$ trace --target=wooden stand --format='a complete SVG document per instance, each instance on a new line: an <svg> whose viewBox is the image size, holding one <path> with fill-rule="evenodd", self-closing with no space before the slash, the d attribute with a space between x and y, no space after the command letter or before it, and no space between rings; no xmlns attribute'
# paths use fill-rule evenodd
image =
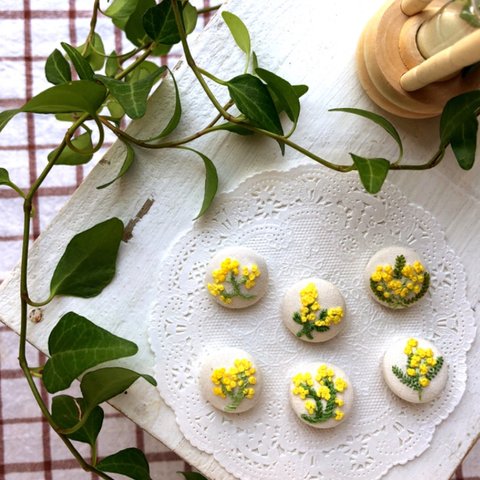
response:
<svg viewBox="0 0 480 480"><path fill-rule="evenodd" d="M359 41L357 52L357 63L360 81L368 96L382 108L396 115L407 118L428 118L438 116L448 100L457 95L480 87L480 69L464 77L460 73L446 80L433 83L413 92L408 92L402 88L400 81L403 75L425 61L416 46L416 34L421 24L433 15L444 2L435 0L427 8L416 15L409 17L401 10L401 0L395 0L392 4L390 0L368 23Z"/></svg>

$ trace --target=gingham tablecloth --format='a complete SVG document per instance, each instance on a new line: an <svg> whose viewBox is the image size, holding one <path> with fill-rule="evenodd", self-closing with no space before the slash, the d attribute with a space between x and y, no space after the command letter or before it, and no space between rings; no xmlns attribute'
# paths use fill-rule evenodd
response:
<svg viewBox="0 0 480 480"><path fill-rule="evenodd" d="M82 44L88 32L92 1L28 0L0 0L0 30L2 40L0 44L0 110L19 107L32 96L49 86L43 72L46 57L64 41L74 45ZM0 326L0 479L13 480L51 480L97 478L84 472L42 418L17 364L18 337L5 326ZM0 136L0 167L8 168L12 180L26 191L45 164L47 153L57 146L64 132L64 127L46 116L29 115L16 116ZM106 405L104 426L99 438L99 457L104 456L124 448L136 446L144 451L150 463L152 478L166 480L178 478L177 470L191 471L191 467L175 454L112 408ZM33 220L32 239L37 237L83 180L93 161L86 167L57 166L40 189L34 206L36 214ZM13 191L0 186L0 282L18 261L20 256L22 228L22 202ZM452 478L459 479L480 479L480 447L476 446ZM106 44L106 51L122 50L122 38L114 30L109 20L99 15L98 30ZM41 365L46 359L35 348L28 347L28 356L31 363ZM174 65L180 53L175 50L161 61ZM193 3L198 7L209 7L209 0L198 0ZM207 14L199 20L198 28L202 27L209 19ZM42 396L47 399L47 392L42 388ZM88 449L80 449L88 457Z"/></svg>

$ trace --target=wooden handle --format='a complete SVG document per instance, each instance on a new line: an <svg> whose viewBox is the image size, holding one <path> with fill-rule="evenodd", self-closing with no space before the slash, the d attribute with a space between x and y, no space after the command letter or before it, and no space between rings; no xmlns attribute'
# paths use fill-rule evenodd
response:
<svg viewBox="0 0 480 480"><path fill-rule="evenodd" d="M432 0L402 0L401 5L401 9L405 15L412 16L420 12L426 8L428 4L432 3Z"/></svg>
<svg viewBox="0 0 480 480"><path fill-rule="evenodd" d="M457 42L452 46L439 52L404 74L400 79L400 83L403 89L410 92L420 89L430 84L441 80L451 75L456 73L464 67L468 66L480 61L480 29L465 37Z"/></svg>

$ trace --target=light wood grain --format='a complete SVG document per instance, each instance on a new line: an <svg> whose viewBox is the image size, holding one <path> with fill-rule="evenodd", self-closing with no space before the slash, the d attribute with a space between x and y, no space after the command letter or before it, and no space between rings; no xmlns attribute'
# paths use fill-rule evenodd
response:
<svg viewBox="0 0 480 480"><path fill-rule="evenodd" d="M401 4L401 8L404 13L409 16L415 15L423 10L430 4L432 0L402 0Z"/></svg>

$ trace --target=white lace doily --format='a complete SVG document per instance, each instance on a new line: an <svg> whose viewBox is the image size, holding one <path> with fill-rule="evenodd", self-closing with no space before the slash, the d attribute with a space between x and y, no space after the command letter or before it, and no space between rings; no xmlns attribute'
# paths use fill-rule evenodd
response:
<svg viewBox="0 0 480 480"><path fill-rule="evenodd" d="M161 395L174 412L181 431L194 446L213 455L226 470L244 480L273 479L378 479L394 465L406 462L421 454L429 445L436 426L452 412L462 396L466 385L466 355L475 335L474 317L466 298L466 281L463 266L447 244L440 226L428 212L410 203L398 188L387 183L380 194L373 196L363 192L356 177L329 173L325 168L302 166L285 172L266 172L248 179L232 192L220 195L216 207L173 244L160 268L158 282L158 300L152 311L150 341L156 357L156 375ZM297 420L288 403L289 372L295 363L327 361L347 371L355 390L355 406L351 417L336 428L325 431L310 428ZM420 336L431 340L439 347L448 363L449 377L447 388L441 396L429 404L415 405L401 401L390 392L381 378L380 361L386 347L398 337ZM256 359L266 379L261 400L254 410L242 414L225 414L216 410L200 396L196 375L203 355L226 345L248 350ZM283 325L280 316L281 300L286 289L299 279L312 276L325 278L339 287L346 299L348 324L344 332L325 344L308 344L295 338ZM410 246L423 257L431 273L431 288L425 299L409 309L394 312L379 305L369 295L362 283L363 269L371 255L381 248L394 244ZM214 302L203 285L206 264L216 251L231 244L251 247L267 260L270 276L269 290L259 303L242 311L226 309Z"/></svg>

